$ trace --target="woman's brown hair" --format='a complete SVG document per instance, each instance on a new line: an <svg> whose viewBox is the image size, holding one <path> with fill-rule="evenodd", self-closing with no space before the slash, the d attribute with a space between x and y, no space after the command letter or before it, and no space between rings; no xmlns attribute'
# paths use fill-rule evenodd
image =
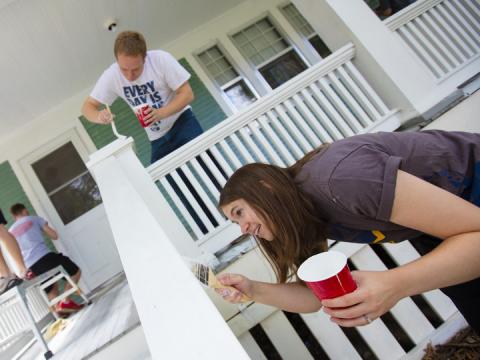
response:
<svg viewBox="0 0 480 360"><path fill-rule="evenodd" d="M285 282L291 274L295 274L300 264L310 256L326 250L327 246L325 235L325 224L319 217L312 202L296 183L295 178L305 164L328 148L328 144L325 144L306 155L292 166L287 168L283 168L273 165L255 163L246 165L236 171L227 182L220 195L219 206L222 207L238 199L243 199L252 207L272 231L275 237L271 242L261 239L257 240L260 248L272 266L279 282Z"/></svg>

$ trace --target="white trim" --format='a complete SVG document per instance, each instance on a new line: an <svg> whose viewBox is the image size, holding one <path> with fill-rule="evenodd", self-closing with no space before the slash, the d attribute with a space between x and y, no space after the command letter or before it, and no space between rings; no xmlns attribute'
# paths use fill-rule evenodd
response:
<svg viewBox="0 0 480 360"><path fill-rule="evenodd" d="M386 27L392 31L395 31L402 26L413 20L430 9L441 3L446 0L419 0L414 3L403 9L397 13L384 20L383 22Z"/></svg>

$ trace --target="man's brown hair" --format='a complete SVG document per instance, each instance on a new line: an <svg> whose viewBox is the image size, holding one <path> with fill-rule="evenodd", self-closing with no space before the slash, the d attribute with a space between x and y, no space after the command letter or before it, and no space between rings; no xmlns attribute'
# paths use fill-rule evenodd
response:
<svg viewBox="0 0 480 360"><path fill-rule="evenodd" d="M138 32L134 31L124 31L119 33L115 41L114 46L114 54L117 59L119 54L123 54L129 56L135 56L140 55L144 58L146 55L147 49L146 42L143 35Z"/></svg>
<svg viewBox="0 0 480 360"><path fill-rule="evenodd" d="M26 208L25 205L24 205L20 203L16 203L10 207L10 212L13 216L17 216L21 214Z"/></svg>

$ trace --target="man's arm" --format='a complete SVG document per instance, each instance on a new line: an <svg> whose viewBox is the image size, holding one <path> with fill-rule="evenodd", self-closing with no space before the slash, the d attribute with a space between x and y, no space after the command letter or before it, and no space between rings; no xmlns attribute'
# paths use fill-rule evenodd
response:
<svg viewBox="0 0 480 360"><path fill-rule="evenodd" d="M175 95L171 102L163 107L158 109L151 109L151 112L146 116L145 121L148 124L161 120L174 114L179 112L192 102L194 99L193 91L187 80L184 84L183 84L175 91Z"/></svg>
<svg viewBox="0 0 480 360"><path fill-rule="evenodd" d="M95 99L90 96L84 101L81 110L83 115L91 122L101 124L110 124L113 120L113 116L107 109L99 110L101 103Z"/></svg>
<svg viewBox="0 0 480 360"><path fill-rule="evenodd" d="M42 229L47 236L53 240L57 240L58 238L58 233L52 228L47 224L45 224Z"/></svg>

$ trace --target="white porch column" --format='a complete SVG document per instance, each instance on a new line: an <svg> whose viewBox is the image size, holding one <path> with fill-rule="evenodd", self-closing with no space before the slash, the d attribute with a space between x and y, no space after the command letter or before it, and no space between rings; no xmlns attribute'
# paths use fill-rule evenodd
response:
<svg viewBox="0 0 480 360"><path fill-rule="evenodd" d="M133 151L133 139L119 139L92 155L90 161L87 165L94 177L100 190L105 208L132 294L153 359L248 359L247 355L209 298L183 261L180 255L196 256L199 252L180 223L175 216Z"/></svg>
<svg viewBox="0 0 480 360"><path fill-rule="evenodd" d="M336 45L340 39L343 43L347 37L353 42L358 50L357 59L360 68L368 75L367 79L382 86L382 78L388 77L397 89L391 89L390 92L400 91L419 113L423 113L451 94L456 90L456 86L438 86L435 80L412 53L401 39L395 33L388 29L363 0L293 0L294 3L319 34L326 39L328 45ZM397 103L389 105L399 107ZM382 89L376 89L382 93ZM333 23L337 26L332 28Z"/></svg>

